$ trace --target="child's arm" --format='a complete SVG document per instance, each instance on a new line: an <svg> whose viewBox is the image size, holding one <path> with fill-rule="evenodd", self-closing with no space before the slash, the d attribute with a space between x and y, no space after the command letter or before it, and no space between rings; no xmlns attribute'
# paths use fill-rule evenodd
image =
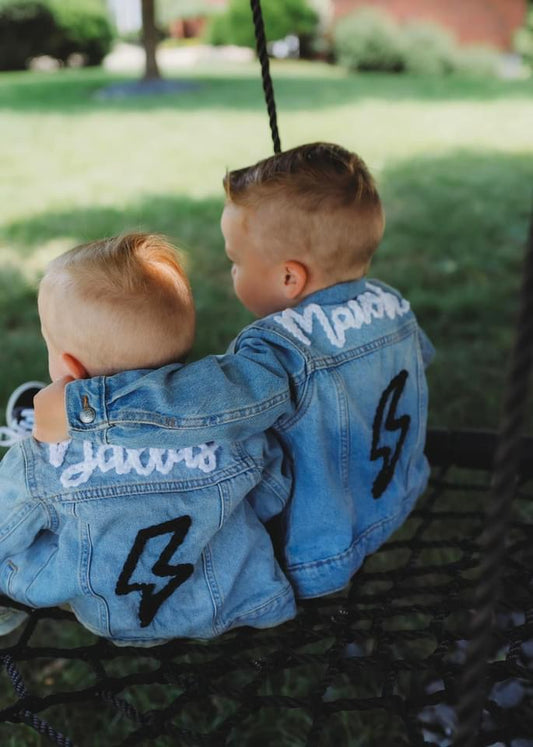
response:
<svg viewBox="0 0 533 747"><path fill-rule="evenodd" d="M33 436L39 441L50 443L58 443L68 439L68 424L65 403L65 386L74 379L70 376L65 376L42 389L36 394L33 401L34 409L34 419Z"/></svg>
<svg viewBox="0 0 533 747"><path fill-rule="evenodd" d="M306 363L299 351L274 334L264 333L257 335L249 334L242 337L234 353L221 356L211 356L186 366L170 365L154 371L127 372L110 377L99 377L71 382L65 389L66 411L70 436L75 438L89 437L101 443L118 443L125 446L144 446L180 448L208 441L239 440L263 431L282 416L290 413L295 405L291 398L290 370L292 377L302 374ZM46 429L48 391L44 390L35 399L36 437L42 440L60 440L66 435L56 430L49 434ZM59 409L63 389L60 385L51 406L52 411Z"/></svg>

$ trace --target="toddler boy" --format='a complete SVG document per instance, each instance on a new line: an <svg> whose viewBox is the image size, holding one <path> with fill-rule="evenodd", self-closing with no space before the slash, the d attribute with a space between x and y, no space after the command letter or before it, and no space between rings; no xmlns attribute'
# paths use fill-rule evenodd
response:
<svg viewBox="0 0 533 747"><path fill-rule="evenodd" d="M292 463L294 479L292 496L282 515L284 567L299 597L314 597L342 589L368 553L374 551L403 521L426 486L429 469L424 454L427 411L427 391L424 369L434 352L406 301L395 289L364 277L384 231L384 216L376 185L360 157L334 144L316 143L298 147L228 174L224 181L227 199L221 222L236 295L259 319L241 331L226 355L209 357L180 369L172 365L137 377L114 376L74 382L66 386L66 413L71 436L134 446L142 440L153 446L181 448L195 442L213 439L222 442L240 439L273 427ZM66 430L62 382L36 395L37 438L50 439ZM260 500L252 499L258 515L266 520Z"/></svg>
<svg viewBox="0 0 533 747"><path fill-rule="evenodd" d="M258 502L274 515L282 508L289 495L290 482L275 435L259 435L242 442L208 442L184 448L135 448L102 445L87 434L84 440L45 445L29 437L13 447L0 463L0 592L22 604L34 607L68 604L86 628L119 644L151 645L179 636L209 638L238 625L269 627L295 616L293 591L275 561L270 537L245 497L256 488ZM41 283L38 302L43 334L48 348L50 378L100 376L123 371L122 383L139 375L128 370L153 368L184 359L193 343L195 316L190 286L173 249L163 237L147 234L130 234L77 247L51 262ZM0 633L7 633L23 619L23 613L5 608L0 609ZM142 406L136 401L138 416L144 418Z"/></svg>

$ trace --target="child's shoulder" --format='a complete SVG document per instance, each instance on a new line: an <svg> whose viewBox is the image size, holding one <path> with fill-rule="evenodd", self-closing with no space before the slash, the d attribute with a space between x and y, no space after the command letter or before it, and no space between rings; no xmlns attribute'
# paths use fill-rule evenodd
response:
<svg viewBox="0 0 533 747"><path fill-rule="evenodd" d="M25 444L31 439L27 438L10 447L8 451L5 453L0 462L0 481L2 485L2 492L7 485L11 488L19 487L26 484L26 467L28 460L25 454Z"/></svg>
<svg viewBox="0 0 533 747"><path fill-rule="evenodd" d="M0 475L3 481L10 481L17 486L18 493L24 485L25 492L43 500L48 494L54 494L58 492L58 483L54 468L56 462L63 459L69 441L56 444L41 443L31 436L24 438L9 449L0 463Z"/></svg>

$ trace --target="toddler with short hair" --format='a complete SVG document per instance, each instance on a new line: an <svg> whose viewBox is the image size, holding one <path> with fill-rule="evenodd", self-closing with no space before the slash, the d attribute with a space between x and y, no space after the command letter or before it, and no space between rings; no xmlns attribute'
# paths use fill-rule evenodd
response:
<svg viewBox="0 0 533 747"><path fill-rule="evenodd" d="M368 553L377 549L405 519L426 486L429 470L424 453L427 413L426 367L434 352L407 302L395 289L365 277L384 230L383 208L373 179L360 156L332 143L314 143L301 146L225 175L226 199L221 221L235 292L244 305L260 318L240 333L225 356L211 356L179 369L173 365L133 378L120 375L73 382L44 390L36 396L37 437L49 440L68 430L74 439L86 437L133 446L142 441L158 447L182 448L200 440L232 441L272 428L293 465L293 493L281 516L282 564L299 597L315 597L343 589ZM268 519L256 495L251 500L260 518Z"/></svg>
<svg viewBox="0 0 533 747"><path fill-rule="evenodd" d="M81 623L96 634L120 644L154 645L179 636L210 638L236 626L268 627L291 619L296 612L292 588L276 563L269 535L245 498L256 489L262 506L273 515L280 511L290 494L290 476L275 435L260 434L239 442L189 444L186 448L150 448L139 442L136 449L108 445L87 435L86 439L47 445L28 438L13 446L0 463L0 592L29 608L68 604ZM194 338L195 313L190 286L175 249L160 235L133 233L78 246L50 263L40 285L38 303L52 380L121 373L133 382L141 369L151 369L186 358ZM8 633L24 619L23 612L0 607L0 634ZM133 418L145 418L142 403L136 402Z"/></svg>

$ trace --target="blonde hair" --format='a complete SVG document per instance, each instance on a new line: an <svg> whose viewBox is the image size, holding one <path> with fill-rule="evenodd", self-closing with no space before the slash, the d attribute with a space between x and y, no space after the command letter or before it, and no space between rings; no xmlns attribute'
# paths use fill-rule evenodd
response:
<svg viewBox="0 0 533 747"><path fill-rule="evenodd" d="M48 266L40 285L39 304L47 334L56 349L74 354L91 375L112 373L135 368L153 368L184 358L192 347L195 325L195 311L190 286L175 249L164 236L144 233L130 233L78 246L53 260Z"/></svg>
<svg viewBox="0 0 533 747"><path fill-rule="evenodd" d="M274 251L281 256L309 261L334 282L359 276L365 272L382 237L384 228L384 214L375 182L364 162L358 155L334 144L318 142L300 146L260 161L252 166L228 172L223 180L227 200L238 206L252 208L260 217L260 229L264 243L274 247Z"/></svg>

